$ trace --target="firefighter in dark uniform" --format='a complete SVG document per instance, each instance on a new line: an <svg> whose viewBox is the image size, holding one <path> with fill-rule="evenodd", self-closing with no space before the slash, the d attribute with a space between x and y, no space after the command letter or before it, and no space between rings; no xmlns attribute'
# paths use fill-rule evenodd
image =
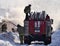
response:
<svg viewBox="0 0 60 46"><path fill-rule="evenodd" d="M24 36L22 27L18 24L17 26L17 30L19 34L20 43L23 44L23 36Z"/></svg>
<svg viewBox="0 0 60 46"><path fill-rule="evenodd" d="M2 32L7 32L7 24L5 22L2 26Z"/></svg>
<svg viewBox="0 0 60 46"><path fill-rule="evenodd" d="M47 13L46 18L46 22L47 20L46 25L47 35L49 35L51 31L51 25L50 21L50 17Z"/></svg>
<svg viewBox="0 0 60 46"><path fill-rule="evenodd" d="M29 5L25 7L24 12L26 15L26 21L28 18L28 14L30 14L31 10L31 4L29 4Z"/></svg>
<svg viewBox="0 0 60 46"><path fill-rule="evenodd" d="M50 18L48 14L46 16L46 20L49 21L50 21Z"/></svg>

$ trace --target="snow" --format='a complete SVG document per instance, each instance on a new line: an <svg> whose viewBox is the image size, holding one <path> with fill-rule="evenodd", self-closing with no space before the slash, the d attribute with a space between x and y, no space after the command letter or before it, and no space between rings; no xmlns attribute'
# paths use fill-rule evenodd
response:
<svg viewBox="0 0 60 46"><path fill-rule="evenodd" d="M14 34L13 32L8 32L0 34L0 46L9 46L7 45L12 46L14 45L15 46L14 38L19 36L17 35L16 33L14 37L13 33Z"/></svg>
<svg viewBox="0 0 60 46"><path fill-rule="evenodd" d="M60 46L60 30L57 30L52 36L52 43L49 45L47 46Z"/></svg>
<svg viewBox="0 0 60 46"><path fill-rule="evenodd" d="M10 46L14 46L8 41L0 40L0 46L8 46L9 45Z"/></svg>
<svg viewBox="0 0 60 46"><path fill-rule="evenodd" d="M33 44L31 45L28 46L44 46L46 45L35 44Z"/></svg>
<svg viewBox="0 0 60 46"><path fill-rule="evenodd" d="M44 46L46 45L40 44L42 45L38 44L33 44L29 45L25 44L22 45L18 43L20 43L19 38L19 36L17 32L13 33L14 32L3 32L5 33L1 33L0 36L0 46L9 46L7 45L12 46ZM60 46L60 30L58 30L52 34L52 43L46 46L59 46Z"/></svg>

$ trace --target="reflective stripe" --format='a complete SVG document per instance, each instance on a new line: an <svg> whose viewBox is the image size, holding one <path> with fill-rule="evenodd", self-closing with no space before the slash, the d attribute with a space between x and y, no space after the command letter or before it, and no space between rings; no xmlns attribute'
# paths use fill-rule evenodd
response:
<svg viewBox="0 0 60 46"><path fill-rule="evenodd" d="M29 34L29 31L28 33L29 29L29 21L24 21L24 26L25 34Z"/></svg>
<svg viewBox="0 0 60 46"><path fill-rule="evenodd" d="M40 27L40 21L35 21L35 27Z"/></svg>
<svg viewBox="0 0 60 46"><path fill-rule="evenodd" d="M35 21L35 32L40 32L40 21Z"/></svg>
<svg viewBox="0 0 60 46"><path fill-rule="evenodd" d="M35 30L35 32L40 32L40 30Z"/></svg>
<svg viewBox="0 0 60 46"><path fill-rule="evenodd" d="M40 21L38 21L38 27L40 27Z"/></svg>
<svg viewBox="0 0 60 46"><path fill-rule="evenodd" d="M35 23L35 27L38 27L37 24L36 20Z"/></svg>

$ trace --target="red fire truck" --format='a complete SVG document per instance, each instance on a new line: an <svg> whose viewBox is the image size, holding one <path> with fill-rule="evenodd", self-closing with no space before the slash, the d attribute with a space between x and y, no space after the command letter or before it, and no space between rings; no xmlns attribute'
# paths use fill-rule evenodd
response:
<svg viewBox="0 0 60 46"><path fill-rule="evenodd" d="M53 24L53 19L49 19L51 18L47 15L49 14L44 13L46 12L44 11L40 12L32 12L30 13L32 14L28 15L28 19L25 19L24 22L24 32L25 30L24 43L27 44L31 44L31 41L43 41L45 45L46 44L50 44L51 42L51 38L52 28L51 24Z"/></svg>

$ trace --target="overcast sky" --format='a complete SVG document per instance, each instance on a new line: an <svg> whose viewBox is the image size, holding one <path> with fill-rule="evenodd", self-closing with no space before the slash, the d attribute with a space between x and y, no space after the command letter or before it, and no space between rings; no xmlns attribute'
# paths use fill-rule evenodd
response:
<svg viewBox="0 0 60 46"><path fill-rule="evenodd" d="M0 6L1 8L10 9L11 13L10 12L10 17L13 13L13 17L15 15L18 19L19 17L19 20L17 21L19 21L21 25L23 25L23 21L25 17L25 15L23 11L25 6L29 4L32 4L32 11L40 11L45 10L47 14L48 12L49 16L52 16L50 17L54 19L54 24L53 25L56 30L57 25L59 24L60 18L60 0L0 0ZM15 13L16 14L14 14L14 13Z"/></svg>

